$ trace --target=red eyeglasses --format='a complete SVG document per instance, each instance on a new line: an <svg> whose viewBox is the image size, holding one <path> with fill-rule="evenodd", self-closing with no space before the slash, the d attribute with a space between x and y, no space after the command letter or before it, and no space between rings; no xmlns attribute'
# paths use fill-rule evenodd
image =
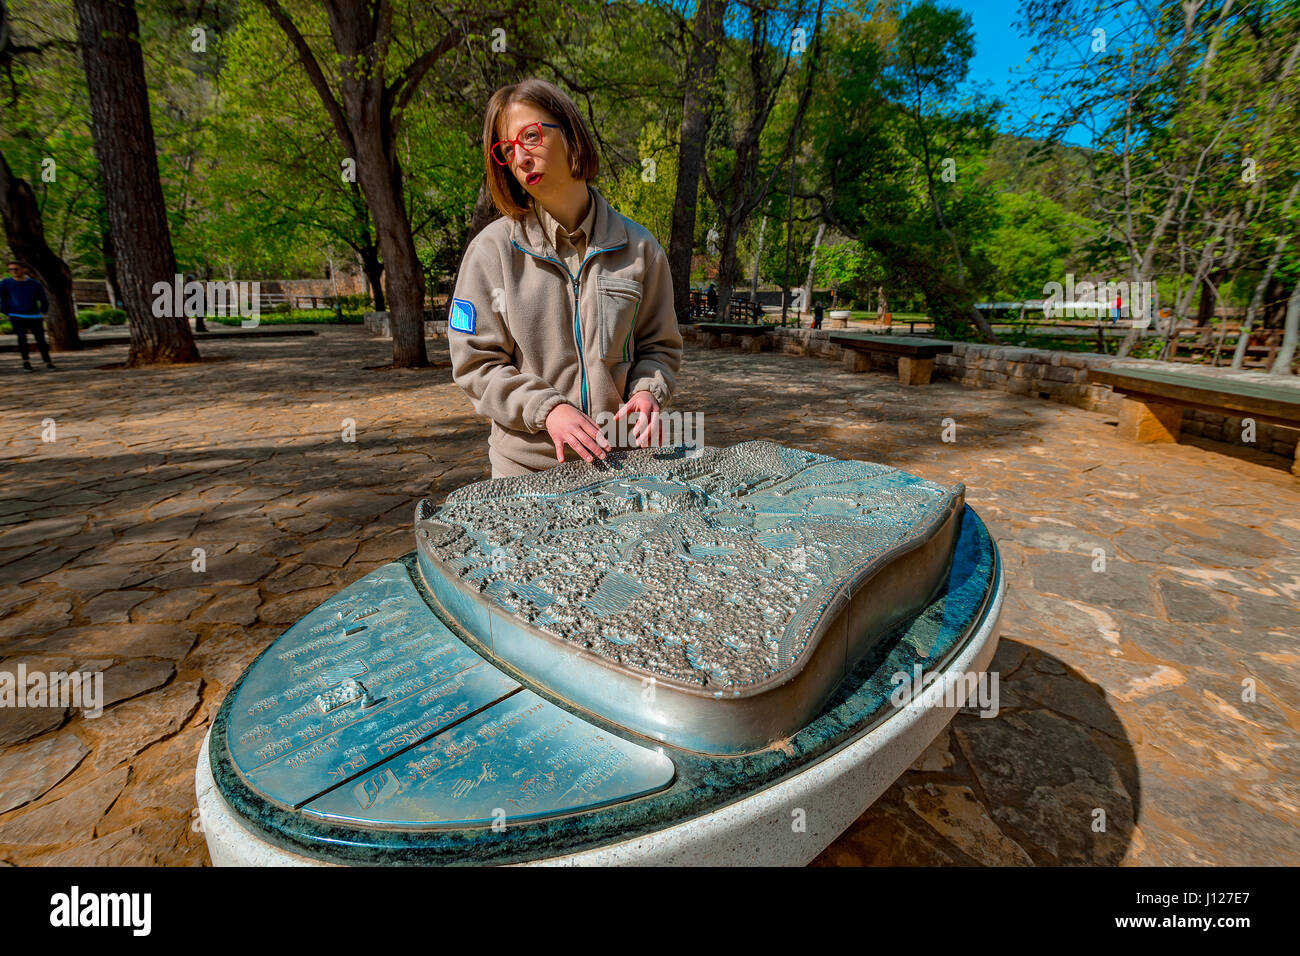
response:
<svg viewBox="0 0 1300 956"><path fill-rule="evenodd" d="M560 129L558 125L538 121L527 125L521 130L515 139L498 141L492 145L490 152L499 165L508 165L516 144L526 151L531 151L542 145L544 141L541 127Z"/></svg>

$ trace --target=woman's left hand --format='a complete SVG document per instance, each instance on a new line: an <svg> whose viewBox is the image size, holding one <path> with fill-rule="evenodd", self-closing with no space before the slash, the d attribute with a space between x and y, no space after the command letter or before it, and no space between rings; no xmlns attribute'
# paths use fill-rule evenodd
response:
<svg viewBox="0 0 1300 956"><path fill-rule="evenodd" d="M640 418L634 426L632 435L638 447L649 447L653 435L658 445L660 418L660 407L652 393L646 389L637 392L622 406L617 410L614 416L615 420L629 416L633 413L640 413Z"/></svg>

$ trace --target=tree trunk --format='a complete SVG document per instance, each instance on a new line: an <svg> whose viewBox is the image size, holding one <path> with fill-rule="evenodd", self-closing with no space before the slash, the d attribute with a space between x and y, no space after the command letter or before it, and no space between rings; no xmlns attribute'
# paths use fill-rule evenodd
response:
<svg viewBox="0 0 1300 956"><path fill-rule="evenodd" d="M481 183L476 200L467 237L465 243L465 249L478 233L498 217L499 213L492 201L485 177Z"/></svg>
<svg viewBox="0 0 1300 956"><path fill-rule="evenodd" d="M1270 371L1274 375L1291 375L1291 364L1296 351L1297 340L1300 335L1300 280L1297 280L1288 300L1286 310L1283 339Z"/></svg>
<svg viewBox="0 0 1300 956"><path fill-rule="evenodd" d="M105 276L105 286L111 308L119 308L123 301L117 274L116 255L112 240L111 230L105 221L102 227L101 240L101 249L104 260Z"/></svg>
<svg viewBox="0 0 1300 956"><path fill-rule="evenodd" d="M334 52L329 61L337 69L338 97L301 31L276 0L263 0L263 5L292 44L339 137L345 156L355 161L356 180L373 220L387 281L386 294L393 340L393 365L399 368L428 366L424 337L425 277L414 246L410 220L403 197L403 174L396 150L396 140L408 102L431 67L464 39L463 28L453 25L436 44L407 65L390 87L386 81L393 30L391 6L359 0L333 0L325 5Z"/></svg>
<svg viewBox="0 0 1300 956"><path fill-rule="evenodd" d="M424 334L424 309L425 287L424 274L415 249L410 223L402 196L401 172L391 140L378 123L357 122L366 114L367 106L352 88L356 81L344 80L344 99L352 116L357 149L357 176L376 226L379 250L383 260L386 280L385 290L393 341L393 363L395 367L423 367L428 365Z"/></svg>
<svg viewBox="0 0 1300 956"><path fill-rule="evenodd" d="M46 243L40 209L29 183L13 174L4 156L0 152L0 208L6 239L12 254L34 272L45 288L50 307L45 319L51 349L58 351L73 351L81 348L73 298L73 287L69 267Z"/></svg>
<svg viewBox="0 0 1300 956"><path fill-rule="evenodd" d="M729 303L732 296L738 266L737 255L737 242L739 231L728 218L725 222L716 282L718 297L718 316L729 316ZM730 321L730 319L719 318L718 321Z"/></svg>
<svg viewBox="0 0 1300 956"><path fill-rule="evenodd" d="M193 332L198 333L207 332L205 317L207 305L205 301L203 309L198 310L194 317L194 323ZM196 274L197 275L186 275L183 281L187 282L192 280L198 282L203 281L204 277Z"/></svg>
<svg viewBox="0 0 1300 956"><path fill-rule="evenodd" d="M790 159L790 172L788 193L785 256L783 264L782 326L786 323L787 310L785 304L789 281L791 248L793 240L793 226L794 198L796 190L799 146L800 125L803 111L798 111L795 118L792 137L793 147ZM802 325L801 313L807 308L806 297L801 297L800 308L796 313L794 323L797 328ZM819 230L818 241L821 234Z"/></svg>
<svg viewBox="0 0 1300 956"><path fill-rule="evenodd" d="M380 259L377 247L373 241L360 246L359 254L361 258L363 271L372 296L374 311L381 312L386 311L384 291L382 283L383 265Z"/></svg>
<svg viewBox="0 0 1300 956"><path fill-rule="evenodd" d="M722 35L722 24L727 0L701 0L696 14L690 60L687 67L680 137L678 172L668 257L679 324L690 321L690 281L698 194L705 144L711 120L709 89L716 71L717 47Z"/></svg>
<svg viewBox="0 0 1300 956"><path fill-rule="evenodd" d="M1242 370L1253 323L1263 303L1266 291L1272 280L1275 271L1280 261L1285 242L1285 238L1278 238L1274 252L1253 292L1240 328L1231 366L1234 370Z"/></svg>
<svg viewBox="0 0 1300 956"><path fill-rule="evenodd" d="M1266 291L1272 281L1288 239L1285 232L1275 240L1274 249L1262 276L1256 286L1242 323L1231 367L1239 371L1243 366L1245 351L1248 345L1249 335L1253 322L1263 303ZM1284 216L1300 192L1300 181L1297 181L1292 187L1282 208Z"/></svg>
<svg viewBox="0 0 1300 956"><path fill-rule="evenodd" d="M1196 315L1196 326L1200 328L1205 327L1213 316L1215 300L1212 277L1208 275L1202 278Z"/></svg>
<svg viewBox="0 0 1300 956"><path fill-rule="evenodd" d="M1275 274L1270 281L1265 297L1263 325L1267 328L1280 328L1283 324L1286 297L1285 296L1285 287L1280 279Z"/></svg>
<svg viewBox="0 0 1300 956"><path fill-rule="evenodd" d="M810 263L804 287L803 308L811 314L813 308L812 300L817 253L826 229L825 223L819 223L811 254Z"/></svg>
<svg viewBox="0 0 1300 956"><path fill-rule="evenodd" d="M1210 322L1214 314L1216 299L1213 280L1218 276L1207 275L1202 278L1196 315L1196 327L1204 330L1198 338L1198 345L1204 345L1209 342L1211 333Z"/></svg>
<svg viewBox="0 0 1300 956"><path fill-rule="evenodd" d="M757 289L759 282L759 269L763 246L765 229L767 216L763 215L760 224L760 231L754 261L751 290L751 302L757 302Z"/></svg>
<svg viewBox="0 0 1300 956"><path fill-rule="evenodd" d="M171 287L176 271L160 180L134 0L75 0L80 48L89 91L94 149L102 172L105 200L118 258L117 266L132 337L128 365L198 361L198 353L186 316L168 299L169 308L159 310L183 314L155 316L153 286L161 282Z"/></svg>

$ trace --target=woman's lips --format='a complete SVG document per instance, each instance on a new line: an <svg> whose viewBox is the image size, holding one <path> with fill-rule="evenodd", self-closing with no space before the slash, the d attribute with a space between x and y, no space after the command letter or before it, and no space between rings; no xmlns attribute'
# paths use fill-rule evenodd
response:
<svg viewBox="0 0 1300 956"><path fill-rule="evenodd" d="M539 182L543 175L541 172L536 172L529 174L526 178L527 185L534 185Z"/></svg>

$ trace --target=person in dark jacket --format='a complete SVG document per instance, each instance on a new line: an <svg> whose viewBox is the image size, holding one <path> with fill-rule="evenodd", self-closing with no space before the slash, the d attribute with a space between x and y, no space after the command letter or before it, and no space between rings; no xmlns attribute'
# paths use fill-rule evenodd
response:
<svg viewBox="0 0 1300 956"><path fill-rule="evenodd" d="M56 368L51 361L44 333L44 315L50 306L44 289L39 281L28 276L27 271L22 264L15 260L7 263L12 277L0 280L0 312L8 316L18 340L19 349L25 370L32 371L26 333L32 333L47 368L52 370Z"/></svg>
<svg viewBox="0 0 1300 956"><path fill-rule="evenodd" d="M718 301L718 295L714 285L710 284L707 290L706 299L708 307L708 312L710 316L716 318L717 305Z"/></svg>
<svg viewBox="0 0 1300 956"><path fill-rule="evenodd" d="M824 307L820 301L814 306L813 319L813 329L820 329L822 323Z"/></svg>

